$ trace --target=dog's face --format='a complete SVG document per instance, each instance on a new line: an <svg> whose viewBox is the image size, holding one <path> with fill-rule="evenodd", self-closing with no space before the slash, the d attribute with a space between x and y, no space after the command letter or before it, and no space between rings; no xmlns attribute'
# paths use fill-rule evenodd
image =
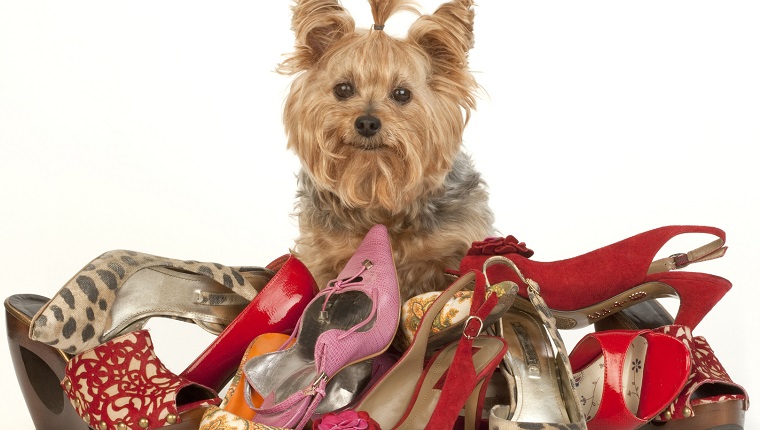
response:
<svg viewBox="0 0 760 430"><path fill-rule="evenodd" d="M317 187L337 195L344 206L399 213L418 197L439 188L460 147L464 126L474 103L475 82L467 67L467 53L472 43L472 18L471 1L448 2L432 15L420 17L412 26L406 39L396 39L379 30L354 30L353 20L335 0L303 0L294 7L293 22L297 40L296 52L281 65L281 72L298 73L286 102L284 116L289 148L295 151ZM403 2L374 0L372 4L376 24L383 24L391 13L407 7Z"/></svg>

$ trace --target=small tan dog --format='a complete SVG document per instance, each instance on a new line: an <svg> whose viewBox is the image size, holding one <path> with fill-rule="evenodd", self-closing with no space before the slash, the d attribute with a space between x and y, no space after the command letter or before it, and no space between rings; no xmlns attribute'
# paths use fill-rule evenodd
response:
<svg viewBox="0 0 760 430"><path fill-rule="evenodd" d="M337 0L299 0L293 8L292 23L296 38L296 50L278 68L281 73L295 75L284 109L284 121L288 137L288 146L302 161L296 207L300 230L295 250L322 287L338 274L371 226L379 223L389 227L403 300L423 292L444 289L449 283L443 270L456 267L472 242L493 235L493 219L484 182L461 147L463 130L475 103L477 85L468 68L468 52L473 44L473 1L454 0L444 4L431 15L422 15L411 25L406 39L395 39L382 30L390 15L402 10L417 12L411 4L402 0L369 0L375 22L371 29L356 29L352 18Z"/></svg>

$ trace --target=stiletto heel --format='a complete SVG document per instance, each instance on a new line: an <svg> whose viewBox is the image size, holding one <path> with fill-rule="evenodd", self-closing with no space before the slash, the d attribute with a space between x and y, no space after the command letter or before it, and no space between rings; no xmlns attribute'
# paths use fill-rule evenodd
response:
<svg viewBox="0 0 760 430"><path fill-rule="evenodd" d="M511 236L504 238L490 238L480 242L475 242L460 264L460 272L481 268L487 259L496 255L507 255L527 278L532 279L542 287L542 296L552 312L560 329L581 328L600 321L634 305L661 297L677 297L682 301L675 323L695 327L731 287L731 282L716 276L692 272L666 273L672 270L683 268L691 264L721 257L726 253L725 233L718 228L701 226L667 226L651 230L573 258L549 262L530 260L534 252ZM713 234L717 239L690 252L674 254L669 257L654 260L655 256L670 239L686 233ZM517 275L505 267L493 266L487 274L494 282L509 280L520 284ZM522 298L528 298L527 288L521 287L519 294ZM515 306L530 306L523 300L518 300Z"/></svg>
<svg viewBox="0 0 760 430"><path fill-rule="evenodd" d="M470 395L467 400L464 407L464 430L476 430L480 428L482 416L481 410L482 411L488 385L491 378L490 375L484 378L475 388Z"/></svg>
<svg viewBox="0 0 760 430"><path fill-rule="evenodd" d="M679 307L674 321L678 321L677 324L687 326L692 328L697 326L702 319L732 287L731 282L721 277L709 274L690 272L665 272L649 274L648 281L657 288L671 287L676 293L680 301ZM670 294L654 294L660 297L673 296Z"/></svg>
<svg viewBox="0 0 760 430"><path fill-rule="evenodd" d="M62 379L69 356L61 351L48 345L30 340L28 334L32 316L49 300L45 297L29 294L9 296L5 301L7 337L15 373L34 425L36 429L57 430L87 430L88 426L79 416L64 394L59 384Z"/></svg>

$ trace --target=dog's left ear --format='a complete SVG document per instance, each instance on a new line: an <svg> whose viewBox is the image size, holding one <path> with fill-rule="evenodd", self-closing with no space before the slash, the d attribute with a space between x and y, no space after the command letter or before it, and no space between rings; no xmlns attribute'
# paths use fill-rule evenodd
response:
<svg viewBox="0 0 760 430"><path fill-rule="evenodd" d="M285 74L293 74L308 69L316 64L327 49L338 40L354 31L355 27L354 21L349 14L340 4L337 0L298 0L293 7L292 27L296 37L296 51L278 67L278 71Z"/></svg>
<svg viewBox="0 0 760 430"><path fill-rule="evenodd" d="M464 110L468 120L471 110L475 108L476 103L474 94L477 89L477 84L468 67L468 54L474 43L473 25L474 19L473 0L453 0L442 5L431 15L422 16L413 23L408 34L409 39L419 45L428 55L431 60L432 68L432 73L430 85L442 94L449 94Z"/></svg>
<svg viewBox="0 0 760 430"><path fill-rule="evenodd" d="M411 27L409 31L409 38L414 41L427 52L433 61L434 68L448 70L452 68L466 69L468 65L467 55L474 43L473 25L474 19L473 0L454 0L440 6L433 14L420 17Z"/></svg>

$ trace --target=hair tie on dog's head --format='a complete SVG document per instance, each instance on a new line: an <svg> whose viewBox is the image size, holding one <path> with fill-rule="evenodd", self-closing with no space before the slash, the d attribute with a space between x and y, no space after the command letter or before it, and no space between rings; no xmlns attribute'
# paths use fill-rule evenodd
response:
<svg viewBox="0 0 760 430"><path fill-rule="evenodd" d="M373 29L376 30L382 30L384 29L384 25L378 24L374 24Z"/></svg>

